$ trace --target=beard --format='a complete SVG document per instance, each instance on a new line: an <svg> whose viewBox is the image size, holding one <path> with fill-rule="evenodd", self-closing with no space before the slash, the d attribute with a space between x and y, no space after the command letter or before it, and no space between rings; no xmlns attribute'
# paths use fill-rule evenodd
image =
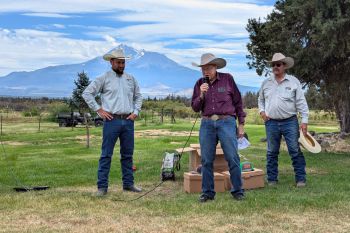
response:
<svg viewBox="0 0 350 233"><path fill-rule="evenodd" d="M113 69L119 76L123 75L124 71L124 69Z"/></svg>

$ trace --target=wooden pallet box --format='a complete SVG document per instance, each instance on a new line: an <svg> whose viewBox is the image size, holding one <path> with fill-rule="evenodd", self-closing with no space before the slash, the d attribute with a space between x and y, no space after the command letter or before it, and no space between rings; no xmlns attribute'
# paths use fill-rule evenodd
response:
<svg viewBox="0 0 350 233"><path fill-rule="evenodd" d="M216 150L215 161L214 159L213 170L215 172L220 172L227 171L228 169L228 165L226 160L225 159L224 154L222 149L217 148ZM201 153L200 149L197 149L190 152L189 170L192 171L196 171L199 165L200 166L201 164Z"/></svg>
<svg viewBox="0 0 350 233"><path fill-rule="evenodd" d="M202 175L198 173L194 172L185 172L184 175L184 188L185 192L190 193L198 193L202 192ZM215 192L224 192L225 190L225 178L222 174L214 172L214 186Z"/></svg>
<svg viewBox="0 0 350 233"><path fill-rule="evenodd" d="M242 172L243 189L247 190L251 189L262 188L264 187L264 171L260 169L255 168L254 171L244 172ZM225 177L225 188L226 190L230 190L232 186L230 179L230 175L229 171L227 171L220 173L223 174Z"/></svg>

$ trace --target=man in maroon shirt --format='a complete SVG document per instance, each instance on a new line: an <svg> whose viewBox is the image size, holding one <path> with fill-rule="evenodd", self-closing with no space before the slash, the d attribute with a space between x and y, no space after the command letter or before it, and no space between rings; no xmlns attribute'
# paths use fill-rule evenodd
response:
<svg viewBox="0 0 350 233"><path fill-rule="evenodd" d="M199 199L200 202L205 202L209 200L214 200L215 195L214 186L213 164L216 152L216 146L219 140L229 167L231 183L234 185L230 192L235 200L244 200L244 191L242 188L242 184L240 166L240 162L237 145L236 124L236 119L238 119L238 136L243 138L244 132L245 113L243 107L241 95L233 78L230 74L217 72L217 70L226 66L226 61L221 58L216 58L213 54L207 53L202 55L200 64L192 63L194 66L201 67L203 77L198 80L195 84L192 99L192 107L195 112L201 111L202 118L201 123L199 136L201 152L202 174L202 193Z"/></svg>

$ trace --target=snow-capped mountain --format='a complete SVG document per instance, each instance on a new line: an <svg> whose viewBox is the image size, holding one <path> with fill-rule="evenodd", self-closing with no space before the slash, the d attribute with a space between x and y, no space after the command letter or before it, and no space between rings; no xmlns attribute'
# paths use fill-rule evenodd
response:
<svg viewBox="0 0 350 233"><path fill-rule="evenodd" d="M110 64L102 59L102 57L97 57L83 63L66 65L52 66L29 72L13 72L0 78L0 96L18 96L41 97L66 97L70 96L74 87L74 81L77 77L78 73L84 71L92 81L93 79L110 69ZM123 48L126 55L131 55L132 59L127 62L125 71L133 75L138 81L144 97L151 96L163 97L169 94L177 94L183 96L191 96L191 90L197 79L202 76L200 72L180 65L162 54L143 50L137 50L124 44L117 47ZM237 85L244 94L247 91L257 91L257 88Z"/></svg>

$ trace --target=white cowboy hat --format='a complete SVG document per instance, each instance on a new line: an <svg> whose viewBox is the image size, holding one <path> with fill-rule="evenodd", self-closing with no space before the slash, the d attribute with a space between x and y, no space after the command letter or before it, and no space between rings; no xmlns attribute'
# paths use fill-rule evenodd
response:
<svg viewBox="0 0 350 233"><path fill-rule="evenodd" d="M104 55L103 58L104 60L109 61L113 58L118 59L123 59L127 60L132 58L129 56L125 56L124 51L122 49L118 48L116 49L114 49Z"/></svg>
<svg viewBox="0 0 350 233"><path fill-rule="evenodd" d="M285 67L287 69L292 68L294 65L294 59L290 57L286 57L281 53L275 53L273 56L271 61L267 61L270 63L278 62L278 61L282 62L286 64Z"/></svg>
<svg viewBox="0 0 350 233"><path fill-rule="evenodd" d="M300 135L299 140L298 140L301 145L307 150L312 153L317 153L321 152L321 147L319 143L313 138L309 132L308 131L306 137L300 129Z"/></svg>
<svg viewBox="0 0 350 233"><path fill-rule="evenodd" d="M201 56L201 60L200 64L198 64L194 62L192 62L192 65L197 67L201 67L205 65L212 64L217 66L217 69L220 69L226 66L226 60L222 58L218 58L214 55L210 53L206 53Z"/></svg>

